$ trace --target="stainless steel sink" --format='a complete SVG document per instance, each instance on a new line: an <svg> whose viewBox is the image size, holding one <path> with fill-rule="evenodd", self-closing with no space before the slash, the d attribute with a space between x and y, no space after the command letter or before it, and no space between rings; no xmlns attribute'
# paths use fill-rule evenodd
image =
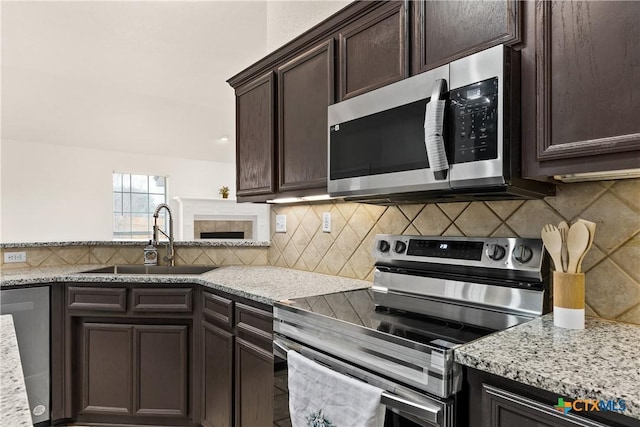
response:
<svg viewBox="0 0 640 427"><path fill-rule="evenodd" d="M157 275L161 274L168 275L198 275L218 268L214 266L199 266L193 265L171 266L156 266L134 265L116 265L80 272L83 273L106 274L124 274L137 275L144 274Z"/></svg>

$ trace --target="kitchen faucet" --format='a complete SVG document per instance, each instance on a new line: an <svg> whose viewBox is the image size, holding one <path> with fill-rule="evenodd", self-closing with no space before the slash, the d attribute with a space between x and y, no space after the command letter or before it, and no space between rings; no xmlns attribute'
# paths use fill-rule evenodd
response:
<svg viewBox="0 0 640 427"><path fill-rule="evenodd" d="M154 219L153 232L153 244L154 246L159 244L158 239L158 232L162 233L166 237L170 240L167 245L167 252L164 258L168 266L175 266L174 238L173 229L172 213L168 205L164 203L160 203L156 208L153 215ZM169 218L169 236L165 232L160 229L157 223L158 223L159 213L162 208L164 208L167 210Z"/></svg>

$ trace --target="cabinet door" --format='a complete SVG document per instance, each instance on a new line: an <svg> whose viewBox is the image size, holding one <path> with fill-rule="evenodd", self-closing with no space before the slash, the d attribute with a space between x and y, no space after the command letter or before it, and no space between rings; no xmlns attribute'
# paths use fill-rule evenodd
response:
<svg viewBox="0 0 640 427"><path fill-rule="evenodd" d="M405 3L401 1L394 1L360 19L349 27L339 33L339 77L340 101L400 80L407 77L407 67L408 57L406 48L408 35L405 16L406 12Z"/></svg>
<svg viewBox="0 0 640 427"><path fill-rule="evenodd" d="M235 427L260 426L270 426L273 422L273 389L274 361L273 354L243 339L237 338L235 348L236 379L235 402Z"/></svg>
<svg viewBox="0 0 640 427"><path fill-rule="evenodd" d="M129 325L102 324L96 323L84 323L81 328L82 349L81 366L82 364L81 412L87 414L122 415L133 415L133 350L132 346L133 326Z"/></svg>
<svg viewBox="0 0 640 427"><path fill-rule="evenodd" d="M334 102L334 81L333 38L297 57L278 69L279 174L279 191L326 188L327 172L327 106Z"/></svg>
<svg viewBox="0 0 640 427"><path fill-rule="evenodd" d="M528 21L535 24L535 32L527 31L527 45L522 53L523 144L530 150L525 158L525 175L535 177L640 167L640 96L637 96L640 79L640 3L623 1L594 2L588 1L539 1L534 5L526 3Z"/></svg>
<svg viewBox="0 0 640 427"><path fill-rule="evenodd" d="M236 90L236 164L237 196L269 195L276 191L275 186L274 173L275 157L274 153L275 141L274 124L275 120L274 111L274 73L270 72Z"/></svg>
<svg viewBox="0 0 640 427"><path fill-rule="evenodd" d="M202 424L206 427L232 427L233 403L233 335L207 322L202 322L202 366L201 370L202 376Z"/></svg>
<svg viewBox="0 0 640 427"><path fill-rule="evenodd" d="M134 327L135 337L134 394L136 415L153 416L176 416L183 417L187 416L188 358L188 327L184 325L145 325Z"/></svg>
<svg viewBox="0 0 640 427"><path fill-rule="evenodd" d="M412 2L413 12L412 29L413 37L412 74L417 74L444 64L461 57L501 43L509 45L520 42L520 25L521 21L520 2L513 0L487 1L421 1Z"/></svg>
<svg viewBox="0 0 640 427"><path fill-rule="evenodd" d="M503 390L483 383L482 398L488 414L483 425L487 427L511 427L515 426L524 427L604 427L606 425L579 417L570 413L566 414L557 410L553 406L544 404L508 391Z"/></svg>

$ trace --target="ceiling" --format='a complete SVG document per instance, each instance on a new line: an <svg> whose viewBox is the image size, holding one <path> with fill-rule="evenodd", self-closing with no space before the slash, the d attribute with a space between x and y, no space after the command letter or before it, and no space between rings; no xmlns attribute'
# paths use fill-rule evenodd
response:
<svg viewBox="0 0 640 427"><path fill-rule="evenodd" d="M175 157L234 163L234 93L225 81L266 54L266 2L220 1L83 1L61 2L1 1L1 73L2 139L74 146L130 152L146 152ZM225 144L218 140L227 135L230 141Z"/></svg>

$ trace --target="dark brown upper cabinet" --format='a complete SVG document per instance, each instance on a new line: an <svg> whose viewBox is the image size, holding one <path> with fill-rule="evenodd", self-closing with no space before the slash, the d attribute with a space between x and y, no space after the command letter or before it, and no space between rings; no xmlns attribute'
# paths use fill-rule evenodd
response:
<svg viewBox="0 0 640 427"><path fill-rule="evenodd" d="M640 168L640 96L637 96L640 83L640 3L623 1L596 2L586 1L524 2L527 24L526 45L522 51L522 104L523 146L525 150L524 175L530 177L543 177L556 175L636 168Z"/></svg>
<svg viewBox="0 0 640 427"><path fill-rule="evenodd" d="M327 175L327 107L339 99L347 98L407 77L407 1L390 1L354 2L227 81L236 91L236 132L237 196L239 201L263 202L276 197L306 196L326 193Z"/></svg>
<svg viewBox="0 0 640 427"><path fill-rule="evenodd" d="M521 41L521 17L520 2L516 0L488 1L448 1L419 1L411 2L412 10L412 75L443 65L451 61L498 44L512 45Z"/></svg>
<svg viewBox="0 0 640 427"><path fill-rule="evenodd" d="M369 14L339 32L339 100L344 100L400 80L407 77L408 61L408 32L406 22L406 3L399 1L393 1Z"/></svg>
<svg viewBox="0 0 640 427"><path fill-rule="evenodd" d="M330 39L314 47L281 66L277 69L278 105L278 149L279 153L278 176L278 187L280 191L301 190L319 188L326 188L327 172L327 107L334 102L334 40Z"/></svg>
<svg viewBox="0 0 640 427"><path fill-rule="evenodd" d="M236 180L237 196L273 195L276 190L275 183L275 145L275 104L274 100L275 92L275 78L273 72L269 72L236 89Z"/></svg>

